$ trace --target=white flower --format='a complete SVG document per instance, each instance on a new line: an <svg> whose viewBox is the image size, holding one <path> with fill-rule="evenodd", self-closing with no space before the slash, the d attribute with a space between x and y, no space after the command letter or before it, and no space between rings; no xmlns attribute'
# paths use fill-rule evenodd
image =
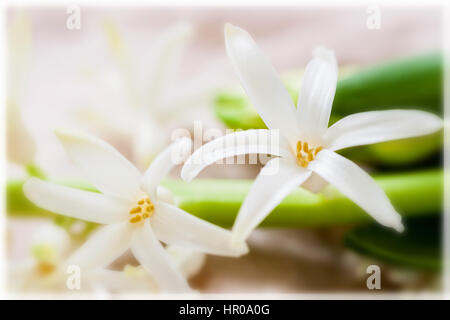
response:
<svg viewBox="0 0 450 320"><path fill-rule="evenodd" d="M7 133L7 150L8 160L21 165L26 165L33 162L36 149L35 142L26 127L22 117L20 105L22 95L26 80L26 73L29 67L29 58L31 43L31 27L29 19L23 12L20 11L15 14L11 24L8 39L8 65L6 113L7 119L6 123Z"/></svg>
<svg viewBox="0 0 450 320"><path fill-rule="evenodd" d="M265 145L260 138L257 143L248 143L255 137L268 137L271 130L250 130L224 136L205 145L194 153L185 163L182 172L183 179L191 180L206 166L222 158L247 153L271 153L278 157L269 161L256 179L241 207L233 229L235 239L240 241L246 239L253 229L294 189L300 185L314 192L321 190L327 182L336 186L339 190L372 216L376 221L399 231L403 230L400 216L395 210L385 194L369 175L355 164L335 152L340 149L385 141L429 134L442 128L442 121L435 115L421 111L405 110L376 111L359 113L348 116L328 127L329 119L336 87L338 72L336 60L332 52L323 48L315 49L313 60L307 65L299 97L297 111L290 96L270 63L247 32L237 27L227 24L225 28L226 47L228 55L250 100L269 129L279 129L280 139L277 151ZM277 174L269 174L272 169L278 166ZM233 145L236 140L241 142ZM231 145L235 147L222 148Z"/></svg>
<svg viewBox="0 0 450 320"><path fill-rule="evenodd" d="M139 167L145 168L164 147L170 139L170 134L173 127L177 127L188 118L192 117L192 109L206 105L212 98L213 89L206 90L203 85L200 90L191 85L197 81L190 81L182 88L178 87L174 88L169 86L171 78L186 46L193 37L195 31L193 25L186 23L178 23L163 31L153 50L152 68L149 73L135 63L135 57L128 47L125 40L116 25L110 21L104 21L103 26L107 40L120 74L120 76L129 105L120 110L120 116L107 109L104 113L99 110L97 112L92 109L84 110L79 114L83 120L94 122L95 128L101 128L108 136L117 137L119 141L127 141L130 147L133 161Z"/></svg>
<svg viewBox="0 0 450 320"><path fill-rule="evenodd" d="M76 252L69 258L67 263L78 265L82 268L106 267L129 248L140 263L155 279L161 291L187 291L189 287L185 279L172 262L160 242L185 247L190 249L212 254L236 256L246 253L248 250L244 243L239 247L230 247L231 232L197 218L173 205L158 199L157 188L160 182L173 167L177 155L181 157L190 149L191 141L185 138L175 142L156 157L143 176L134 166L109 144L90 136L60 130L56 133L70 157L84 175L101 193L89 192L58 185L34 178L28 179L23 188L25 195L36 205L47 210L76 218L107 225L102 227Z"/></svg>
<svg viewBox="0 0 450 320"><path fill-rule="evenodd" d="M41 227L33 234L30 249L31 255L24 260L8 263L8 285L10 289L23 291L32 290L68 290L66 283L69 276L67 272L67 265L64 260L72 249L71 240L66 230L49 222ZM141 291L149 293L157 293L158 289L154 278L150 275L140 266L136 267L126 264L122 271L117 271L101 268L86 270L81 273L80 290L99 293L116 293L128 291L132 292ZM204 261L204 254L175 246L168 246L167 251L171 259L186 278L193 276L201 269Z"/></svg>

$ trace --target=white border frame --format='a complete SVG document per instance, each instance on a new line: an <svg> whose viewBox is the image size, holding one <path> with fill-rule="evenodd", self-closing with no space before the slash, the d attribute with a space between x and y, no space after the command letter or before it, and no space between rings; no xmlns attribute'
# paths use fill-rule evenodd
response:
<svg viewBox="0 0 450 320"><path fill-rule="evenodd" d="M13 293L6 291L6 280L5 229L6 223L5 188L6 174L5 176L6 156L0 157L0 174L1 186L0 205L3 211L0 215L0 299L118 299L151 299L155 300L168 299L180 300L185 299L230 299L234 300L267 299L284 299L288 300L297 299L364 299L450 299L450 188L447 170L450 164L450 127L448 129L450 109L450 51L450 4L442 0L416 1L399 0L393 3L386 0L378 1L358 1L342 0L338 2L327 0L294 1L284 0L271 1L267 0L233 0L223 1L193 0L189 1L171 0L149 0L145 1L133 0L97 0L93 1L85 0L72 1L60 0L42 0L38 1L26 0L5 0L0 3L0 75L0 99L2 106L0 110L0 132L5 132L6 72L6 11L8 7L32 6L66 6L72 4L88 7L108 6L106 7L125 6L129 7L138 6L199 6L203 7L220 6L234 7L245 6L271 6L275 7L290 6L346 6L355 5L366 6L374 3L379 5L400 7L405 6L440 6L444 9L443 16L444 29L442 46L445 60L444 69L444 124L444 198L443 245L444 263L442 279L443 287L441 293L432 292L412 293L379 293L375 294L366 292L342 293L268 294L211 294L191 295L169 294L127 294L100 296L95 294L73 293L57 293L53 294L41 293ZM5 140L5 133L0 140L0 154L6 155Z"/></svg>

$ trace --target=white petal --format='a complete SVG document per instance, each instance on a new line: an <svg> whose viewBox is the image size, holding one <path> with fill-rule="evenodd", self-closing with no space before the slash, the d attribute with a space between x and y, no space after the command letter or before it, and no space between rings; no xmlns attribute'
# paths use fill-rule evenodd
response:
<svg viewBox="0 0 450 320"><path fill-rule="evenodd" d="M181 273L179 272L167 253L158 240L152 230L148 220L147 220L143 226L138 228L133 236L131 248L135 257L146 270L153 276L159 287L162 291L179 292L189 292L190 290L188 283Z"/></svg>
<svg viewBox="0 0 450 320"><path fill-rule="evenodd" d="M301 185L311 174L311 172L297 165L292 159L277 158L269 161L255 180L248 193L240 209L233 228L234 237L238 241L245 240L250 234L290 192Z"/></svg>
<svg viewBox="0 0 450 320"><path fill-rule="evenodd" d="M175 206L159 201L155 203L155 214L150 218L152 227L155 233L160 240L168 244L175 245L211 254L229 256L239 256L248 252L248 249L245 243L238 243L232 246L231 237L231 232L196 217Z"/></svg>
<svg viewBox="0 0 450 320"><path fill-rule="evenodd" d="M147 170L142 180L142 189L149 194L151 198L156 200L156 196L157 188L161 181L172 169L176 165L180 164L187 156L190 152L192 143L189 138L182 138L177 140L158 155L153 161Z"/></svg>
<svg viewBox="0 0 450 320"><path fill-rule="evenodd" d="M206 259L206 255L201 252L184 248L177 246L170 245L166 247L167 251L171 256L175 264L185 277L188 278L197 274L201 270L204 265Z"/></svg>
<svg viewBox="0 0 450 320"><path fill-rule="evenodd" d="M157 187L157 200L163 201L167 203L174 204L175 204L175 199L173 193L168 189L160 185L160 186Z"/></svg>
<svg viewBox="0 0 450 320"><path fill-rule="evenodd" d="M294 104L290 95L271 64L249 34L245 30L227 23L225 26L225 39L227 52L233 66L248 96L258 113L269 129L279 129L284 137L289 139L297 136L298 132L296 120L296 112Z"/></svg>
<svg viewBox="0 0 450 320"><path fill-rule="evenodd" d="M134 166L115 149L110 145L103 141L92 136L84 134L62 130L57 130L55 132L70 157L77 166L91 183L102 192L106 194L133 200L139 190L142 175Z"/></svg>
<svg viewBox="0 0 450 320"><path fill-rule="evenodd" d="M154 123L147 115L142 115L135 125L132 141L132 146L134 162L138 165L138 167L145 170L155 158L167 145L166 136L163 128Z"/></svg>
<svg viewBox="0 0 450 320"><path fill-rule="evenodd" d="M395 210L385 193L367 173L351 161L341 156L334 152L325 149L318 153L316 159L309 164L308 168L318 174L326 180L368 213L377 221L381 224L395 229L402 232L403 228L400 215Z"/></svg>
<svg viewBox="0 0 450 320"><path fill-rule="evenodd" d="M71 244L71 240L69 234L64 228L57 225L52 222L49 222L38 228L33 234L31 242L31 248L34 253L41 248L48 252L47 250L50 250L50 254L55 256L59 258L63 257L70 248Z"/></svg>
<svg viewBox="0 0 450 320"><path fill-rule="evenodd" d="M184 50L186 45L192 37L194 33L193 25L186 23L178 23L164 32L153 51L155 54L155 58L153 62L153 68L151 72L150 86L148 91L148 101L147 106L150 112L150 115L154 115L155 111L162 107L162 95L170 77L169 77L179 63L182 51Z"/></svg>
<svg viewBox="0 0 450 320"><path fill-rule="evenodd" d="M93 234L67 261L67 265L78 265L82 270L84 269L100 267L106 267L116 259L122 255L126 250L130 248L131 238L133 230L133 226L127 221L121 223L113 224L102 227Z"/></svg>
<svg viewBox="0 0 450 320"><path fill-rule="evenodd" d="M196 150L186 162L183 167L181 172L181 176L185 181L190 181L200 173L205 167L223 159L234 156L248 154L269 154L279 156L289 153L285 146L280 138L277 130L272 130L260 129L258 130L252 130L240 131L226 135L222 137L215 139Z"/></svg>
<svg viewBox="0 0 450 320"><path fill-rule="evenodd" d="M133 293L138 292L157 293L157 289L156 284L149 274L144 270L141 271L145 274L134 277L127 275L126 271L116 271L105 269L94 269L85 274L85 279L93 289L101 290L105 290L110 293L127 292Z"/></svg>
<svg viewBox="0 0 450 320"><path fill-rule="evenodd" d="M432 133L443 127L443 121L437 116L427 112L415 110L389 110L387 111L372 111L353 114L342 119L331 126L326 132L324 138L327 148L334 150L392 140L414 137Z"/></svg>
<svg viewBox="0 0 450 320"><path fill-rule="evenodd" d="M327 128L334 98L338 75L338 69L336 60L333 52L324 48L316 48L313 53L314 58L307 65L300 90L297 109L300 127L302 131L302 137L309 141L318 143L320 138Z"/></svg>
<svg viewBox="0 0 450 320"><path fill-rule="evenodd" d="M36 145L34 140L24 122L21 111L17 103L9 99L6 103L6 124L7 152L8 160L20 165L26 165L32 163L36 152Z"/></svg>
<svg viewBox="0 0 450 320"><path fill-rule="evenodd" d="M99 193L91 192L63 186L48 182L35 178L29 178L23 186L24 193L29 200L39 207L52 212L79 219L104 224L115 223L126 219L126 215L129 209L130 204L126 201L116 198L106 196Z"/></svg>
<svg viewBox="0 0 450 320"><path fill-rule="evenodd" d="M114 23L109 20L102 21L102 26L112 54L118 67L128 98L131 107L137 109L142 105L142 97L136 82L138 79L133 61L122 35L120 31Z"/></svg>

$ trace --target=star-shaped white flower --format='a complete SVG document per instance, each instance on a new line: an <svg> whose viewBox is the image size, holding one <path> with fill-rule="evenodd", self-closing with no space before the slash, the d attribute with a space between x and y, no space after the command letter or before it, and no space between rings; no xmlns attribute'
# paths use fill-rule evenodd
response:
<svg viewBox="0 0 450 320"><path fill-rule="evenodd" d="M233 228L235 239L239 241L246 239L253 229L296 187L301 186L316 193L328 183L333 185L368 213L381 224L394 228L399 231L403 230L400 216L393 207L386 195L368 174L354 163L335 152L339 149L429 134L438 130L443 126L440 118L430 113L412 110L398 110L363 112L347 116L328 128L328 124L337 83L338 71L337 63L333 52L322 48L315 49L313 59L306 68L296 110L291 98L269 61L248 33L240 28L227 24L225 28L225 34L227 53L247 94L268 128L279 130L280 140L276 149L267 144L272 130L250 130L234 133L215 140L198 149L186 162L182 171L183 179L190 181L205 167L222 158L249 153L262 153L275 155L277 158L270 160L257 177L241 207ZM276 174L271 174L271 170L278 167Z"/></svg>
<svg viewBox="0 0 450 320"><path fill-rule="evenodd" d="M24 259L8 263L8 287L13 290L27 291L32 290L56 290L65 291L69 290L67 282L70 275L67 271L69 266L64 259L72 249L73 245L67 231L61 227L48 223L39 228L33 235L29 255ZM100 268L85 270L81 273L80 286L79 290L101 293L115 293L143 291L149 293L157 293L158 289L153 277L140 266L136 267L126 264L122 271L117 271ZM184 276L188 278L198 273L204 263L204 254L175 246L168 246L166 250L171 259Z"/></svg>
<svg viewBox="0 0 450 320"><path fill-rule="evenodd" d="M112 21L107 20L102 24L108 44L119 72L123 87L129 104L112 114L109 108L96 110L91 108L78 110L78 115L83 122L91 123L95 128L110 137L118 138L117 141L125 141L131 152L131 160L140 168L145 168L166 145L174 128L180 127L180 123L187 123L187 119L192 119L195 110L207 106L212 99L217 85L205 84L200 75L181 88L172 88L171 83L181 60L182 54L195 35L195 27L188 23L177 23L162 31L152 50L151 69L136 65L136 52L132 52L120 30Z"/></svg>
<svg viewBox="0 0 450 320"><path fill-rule="evenodd" d="M67 263L77 265L83 269L105 267L130 248L138 261L154 278L161 290L178 292L190 289L187 282L169 258L160 242L176 245L211 254L231 256L238 256L249 251L244 243L237 247L230 247L231 232L200 219L157 197L157 188L160 182L178 161L182 159L191 146L191 140L186 138L178 140L158 155L143 175L113 147L103 141L88 135L59 130L56 133L68 154L83 174L101 193L90 192L58 185L35 178L28 179L23 188L28 199L41 208L68 216L107 225L102 227L76 252L69 258Z"/></svg>

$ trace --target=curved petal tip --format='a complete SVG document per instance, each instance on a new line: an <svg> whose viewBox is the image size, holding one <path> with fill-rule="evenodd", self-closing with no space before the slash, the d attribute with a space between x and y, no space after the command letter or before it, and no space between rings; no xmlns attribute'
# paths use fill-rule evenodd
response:
<svg viewBox="0 0 450 320"><path fill-rule="evenodd" d="M227 37L243 32L244 30L231 24L232 23L225 23L224 28L225 37Z"/></svg>
<svg viewBox="0 0 450 320"><path fill-rule="evenodd" d="M332 62L332 63L336 63L336 59L334 51L331 50L321 46L317 47L313 50L313 57L321 59Z"/></svg>
<svg viewBox="0 0 450 320"><path fill-rule="evenodd" d="M405 228L402 222L401 223L401 218L398 219L398 220L391 225L391 227L395 229L397 232L402 233L405 229Z"/></svg>
<svg viewBox="0 0 450 320"><path fill-rule="evenodd" d="M231 245L236 257L238 257L247 254L249 251L248 244L247 246L246 242L237 238L233 238L232 241Z"/></svg>

